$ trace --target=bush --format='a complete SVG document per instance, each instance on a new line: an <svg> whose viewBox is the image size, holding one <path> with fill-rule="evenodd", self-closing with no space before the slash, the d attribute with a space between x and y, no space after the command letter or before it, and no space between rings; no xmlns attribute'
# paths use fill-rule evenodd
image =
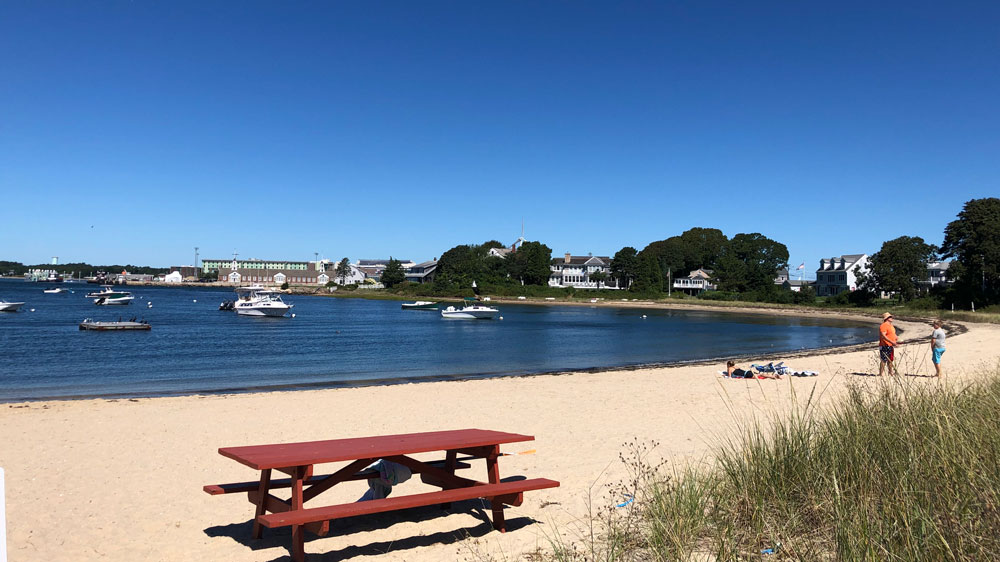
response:
<svg viewBox="0 0 1000 562"><path fill-rule="evenodd" d="M288 282L284 282L280 285L280 289L285 290L286 290L289 288L289 284Z"/></svg>
<svg viewBox="0 0 1000 562"><path fill-rule="evenodd" d="M704 300L715 301L736 301L741 299L739 293L722 291L706 291L697 295L697 298Z"/></svg>

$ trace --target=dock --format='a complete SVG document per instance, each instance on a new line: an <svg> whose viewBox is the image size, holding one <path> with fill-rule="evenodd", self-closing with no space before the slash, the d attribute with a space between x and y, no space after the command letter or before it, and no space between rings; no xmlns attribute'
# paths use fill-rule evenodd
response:
<svg viewBox="0 0 1000 562"><path fill-rule="evenodd" d="M79 324L79 330L112 331L132 330L135 331L147 331L151 330L151 325L145 322L125 321L118 321L104 322L92 321L88 319Z"/></svg>

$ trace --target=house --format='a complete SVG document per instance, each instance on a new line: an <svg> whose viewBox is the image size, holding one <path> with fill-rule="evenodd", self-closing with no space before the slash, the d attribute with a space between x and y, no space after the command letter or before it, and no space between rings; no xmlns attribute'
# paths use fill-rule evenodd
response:
<svg viewBox="0 0 1000 562"><path fill-rule="evenodd" d="M363 283L367 276L356 264L348 264L350 270L349 274L342 278L337 274L336 269L339 264L333 263L327 266L325 274L328 279L321 284L325 284L332 279L337 285L355 285Z"/></svg>
<svg viewBox="0 0 1000 562"><path fill-rule="evenodd" d="M816 296L834 296L843 292L856 290L858 281L856 270L865 273L868 269L869 258L867 254L853 254L849 255L843 255L839 258L821 259L816 274Z"/></svg>
<svg viewBox="0 0 1000 562"><path fill-rule="evenodd" d="M437 258L417 264L405 269L405 280L416 283L433 283L436 275Z"/></svg>
<svg viewBox="0 0 1000 562"><path fill-rule="evenodd" d="M918 287L922 289L929 289L939 285L944 286L952 285L953 281L948 278L948 271L950 266L950 262L939 262L936 261L927 263L927 268L928 276L926 280L922 280L917 283Z"/></svg>
<svg viewBox="0 0 1000 562"><path fill-rule="evenodd" d="M368 278L371 278L379 281L382 273L391 259L359 259L357 264L353 264ZM399 262L404 271L418 264L409 260L395 260Z"/></svg>
<svg viewBox="0 0 1000 562"><path fill-rule="evenodd" d="M613 278L610 270L611 258L606 256L594 256L590 254L586 256L573 256L567 252L563 258L555 258L550 266L550 276L548 285L554 287L570 287L592 289L619 289L617 279ZM602 272L606 277L602 280L592 279L591 276Z"/></svg>
<svg viewBox="0 0 1000 562"><path fill-rule="evenodd" d="M800 292L804 288L811 287L815 285L815 281L800 279L788 279L782 283L782 288L795 292Z"/></svg>
<svg viewBox="0 0 1000 562"><path fill-rule="evenodd" d="M678 290L691 295L696 295L702 292L714 290L718 287L710 282L714 272L711 270L699 268L693 271L686 277L674 279L672 286L673 290Z"/></svg>

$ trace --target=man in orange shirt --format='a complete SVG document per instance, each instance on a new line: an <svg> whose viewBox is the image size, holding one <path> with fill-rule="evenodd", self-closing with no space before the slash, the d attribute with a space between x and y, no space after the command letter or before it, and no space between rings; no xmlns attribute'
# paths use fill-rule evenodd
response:
<svg viewBox="0 0 1000 562"><path fill-rule="evenodd" d="M883 321L879 328L879 339L880 361L879 376L883 376L886 366L888 365L890 375L898 376L898 372L895 367L894 362L894 347L898 345L898 342L895 330L892 324L893 320L892 314L887 312L883 314Z"/></svg>

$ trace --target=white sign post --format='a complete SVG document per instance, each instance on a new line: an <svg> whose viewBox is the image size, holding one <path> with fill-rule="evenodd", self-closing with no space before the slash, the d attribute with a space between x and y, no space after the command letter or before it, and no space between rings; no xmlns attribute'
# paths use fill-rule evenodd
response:
<svg viewBox="0 0 1000 562"><path fill-rule="evenodd" d="M5 493L4 470L0 467L0 562L7 562L7 543L6 539L5 502Z"/></svg>

